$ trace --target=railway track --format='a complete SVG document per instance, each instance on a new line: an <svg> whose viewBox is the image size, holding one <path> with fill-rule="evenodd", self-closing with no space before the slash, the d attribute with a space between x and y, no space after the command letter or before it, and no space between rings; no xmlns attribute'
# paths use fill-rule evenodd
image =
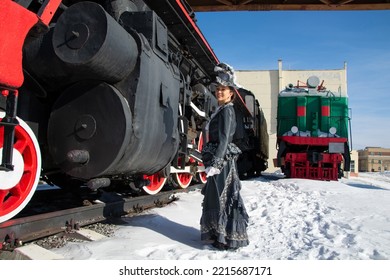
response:
<svg viewBox="0 0 390 280"><path fill-rule="evenodd" d="M133 197L125 197L116 193L103 193L98 196L89 197L89 199L83 194L79 194L79 198L77 203L72 198L73 204L64 210L68 193L61 197L62 203L55 201L52 203L57 204L57 210L53 210L56 206L45 205L44 207L40 204L46 199L51 196L58 198L58 193L62 190L53 190L57 193L47 192L38 193L32 206L28 208L15 218L7 221L0 224L0 259L7 259L10 254L5 254L3 258L1 252L11 252L29 242L57 234L73 234L83 227L127 215L139 213L147 209L163 206L177 200L176 194L180 192L188 192L198 188L202 185L196 184L184 189L178 189L163 191L154 195L148 195ZM80 207L76 204L85 204Z"/></svg>

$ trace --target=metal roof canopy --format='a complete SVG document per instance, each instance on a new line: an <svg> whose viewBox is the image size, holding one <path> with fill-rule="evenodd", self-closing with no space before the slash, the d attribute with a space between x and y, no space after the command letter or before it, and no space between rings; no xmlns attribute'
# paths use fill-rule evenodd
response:
<svg viewBox="0 0 390 280"><path fill-rule="evenodd" d="M390 10L390 0L187 0L188 3L195 12L228 11L269 11L273 10L288 11L303 11L307 10L328 11L366 10Z"/></svg>

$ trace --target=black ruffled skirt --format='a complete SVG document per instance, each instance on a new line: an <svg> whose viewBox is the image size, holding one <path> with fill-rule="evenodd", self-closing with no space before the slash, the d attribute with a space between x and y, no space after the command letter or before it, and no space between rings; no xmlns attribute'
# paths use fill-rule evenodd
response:
<svg viewBox="0 0 390 280"><path fill-rule="evenodd" d="M214 242L215 241L225 245L230 248L238 248L249 244L247 233L248 217L242 198L240 194L241 186L237 171L236 164L238 153L231 154L224 159L222 170L220 174L209 177L202 191L204 195L202 215L200 220L201 230L201 240Z"/></svg>

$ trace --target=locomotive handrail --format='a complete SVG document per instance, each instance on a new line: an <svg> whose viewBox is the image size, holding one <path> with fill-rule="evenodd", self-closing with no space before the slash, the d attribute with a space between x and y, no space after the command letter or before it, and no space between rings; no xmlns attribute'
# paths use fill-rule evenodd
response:
<svg viewBox="0 0 390 280"><path fill-rule="evenodd" d="M200 116L202 117L206 117L206 113L203 111L202 111L198 108L196 106L192 101L190 104L190 105L193 110Z"/></svg>

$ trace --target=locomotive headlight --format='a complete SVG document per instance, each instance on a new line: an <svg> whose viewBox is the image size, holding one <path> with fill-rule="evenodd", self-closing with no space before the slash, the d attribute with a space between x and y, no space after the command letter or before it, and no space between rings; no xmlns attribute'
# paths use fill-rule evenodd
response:
<svg viewBox="0 0 390 280"><path fill-rule="evenodd" d="M296 126L292 126L291 128L291 132L294 134L296 134L298 131L298 127Z"/></svg>
<svg viewBox="0 0 390 280"><path fill-rule="evenodd" d="M335 133L336 135L337 129L335 127L331 127L329 130L329 133L334 135Z"/></svg>

